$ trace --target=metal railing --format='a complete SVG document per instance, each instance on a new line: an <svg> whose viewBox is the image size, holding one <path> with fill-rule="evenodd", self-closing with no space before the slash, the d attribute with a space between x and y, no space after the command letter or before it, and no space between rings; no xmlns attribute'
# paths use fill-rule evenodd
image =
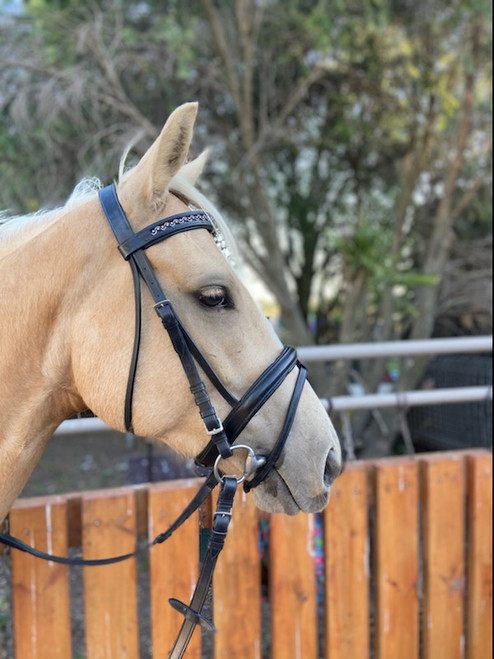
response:
<svg viewBox="0 0 494 659"><path fill-rule="evenodd" d="M448 354L485 353L492 353L493 336L477 336L419 340L367 343L358 343L329 346L304 346L297 349L299 357L304 363L369 358ZM320 400L327 410L340 412L361 409L371 409L395 407L402 409L406 407L492 400L492 386L473 386L469 387L454 387L442 389L403 391L359 395L341 396ZM55 432L67 434L111 430L109 426L96 417L64 421Z"/></svg>
<svg viewBox="0 0 494 659"><path fill-rule="evenodd" d="M302 362L329 361L365 358L372 358L396 356L406 356L475 353L491 353L493 345L493 336L478 336L476 337L462 337L421 340L412 340L366 343L357 343L328 346L310 346L297 348L298 356Z"/></svg>

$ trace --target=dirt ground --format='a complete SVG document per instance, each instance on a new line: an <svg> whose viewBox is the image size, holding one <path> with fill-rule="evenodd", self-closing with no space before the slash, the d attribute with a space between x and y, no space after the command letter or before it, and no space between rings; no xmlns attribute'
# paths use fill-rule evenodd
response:
<svg viewBox="0 0 494 659"><path fill-rule="evenodd" d="M154 480L160 480L167 477L179 477L195 473L191 462L183 459L170 449L160 443L113 431L76 434L54 435L51 439L46 450L22 492L21 497L29 497L119 486L148 481L147 458L151 455Z"/></svg>

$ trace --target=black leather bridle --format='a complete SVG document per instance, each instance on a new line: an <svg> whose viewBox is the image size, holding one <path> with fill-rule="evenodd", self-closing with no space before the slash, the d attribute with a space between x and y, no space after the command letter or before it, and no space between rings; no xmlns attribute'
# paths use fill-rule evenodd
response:
<svg viewBox="0 0 494 659"><path fill-rule="evenodd" d="M132 228L119 202L115 187L111 185L99 191L99 198L104 213L117 241L120 253L130 266L134 284L135 306L135 337L128 379L124 408L125 427L132 432L132 402L139 352L141 329L141 278L145 283L153 298L155 310L168 334L174 348L179 357L207 432L211 437L209 444L196 458L196 463L202 467L212 467L220 456L224 459L231 457L233 443L253 417L278 388L293 369L298 366L298 376L282 430L269 456L251 458L246 476L253 478L244 481L244 489L248 490L258 485L274 467L279 458L290 431L306 377L306 368L298 362L296 351L289 347L284 347L279 355L257 379L239 401L230 393L182 324L177 316L158 279L145 253L146 249L181 232L204 228L214 234L215 228L209 216L203 210L192 210L160 220L135 233ZM223 424L216 414L198 370L198 363L215 388L232 408Z"/></svg>
<svg viewBox="0 0 494 659"><path fill-rule="evenodd" d="M183 624L169 656L173 659L182 658L196 624L214 631L214 624L202 615L218 555L223 547L230 519L234 496L240 482L246 492L259 485L276 466L291 429L306 378L306 368L298 361L295 349L285 346L278 356L259 376L240 399L235 398L228 390L179 320L156 275L145 253L146 249L180 232L201 229L214 233L215 228L207 213L201 210L192 210L162 219L135 233L118 200L115 186L111 185L99 191L100 203L118 244L118 249L131 268L135 300L135 334L124 404L124 422L127 430L132 432L132 404L141 338L141 278L151 293L156 311L182 364L192 394L211 440L195 459L198 466L209 469L205 482L187 507L164 533L160 533L147 547L164 542L203 503L217 484L221 485L210 537L195 590L189 605L172 598L169 603L184 616ZM257 455L250 446L234 443L250 421L279 387L294 367L299 367L296 381L283 424L275 444L267 456ZM116 557L92 560L60 557L36 550L8 533L0 533L0 542L14 548L54 562L75 565L102 565L118 562L135 556L137 552ZM215 388L232 408L222 424L215 411L199 371L198 364ZM222 461L230 458L235 450L243 450L247 453L243 475L225 475L220 467Z"/></svg>

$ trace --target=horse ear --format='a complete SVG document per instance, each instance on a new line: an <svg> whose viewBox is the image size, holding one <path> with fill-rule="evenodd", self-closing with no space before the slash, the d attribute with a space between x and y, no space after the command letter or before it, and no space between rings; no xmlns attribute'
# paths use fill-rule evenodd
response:
<svg viewBox="0 0 494 659"><path fill-rule="evenodd" d="M159 203L164 197L172 177L182 168L186 160L193 134L193 130L198 108L198 103L187 103L180 106L170 115L158 137L141 159L134 169L122 178L122 192L131 194L135 198L136 193L148 203Z"/></svg>
<svg viewBox="0 0 494 659"><path fill-rule="evenodd" d="M208 158L209 152L206 148L199 156L193 160L187 163L181 168L180 173L191 185L195 185L197 182L206 164Z"/></svg>

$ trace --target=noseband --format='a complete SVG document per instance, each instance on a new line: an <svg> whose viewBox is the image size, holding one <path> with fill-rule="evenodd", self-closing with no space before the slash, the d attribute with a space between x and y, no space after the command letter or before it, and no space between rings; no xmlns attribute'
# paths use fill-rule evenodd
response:
<svg viewBox="0 0 494 659"><path fill-rule="evenodd" d="M234 449L232 445L249 422L278 388L293 369L298 366L297 379L282 428L273 448L268 456L249 455L244 473L244 489L248 491L261 483L275 466L280 456L291 429L306 377L306 369L298 362L295 349L285 346L279 355L256 380L239 401L229 392L206 358L181 323L163 289L145 253L146 249L181 232L204 228L212 234L215 229L208 215L203 210L192 210L162 219L135 233L132 228L120 204L116 193L115 186L111 185L99 191L99 199L107 220L117 241L120 253L130 266L133 278L135 301L135 335L127 385L124 410L125 426L128 431L132 431L132 402L139 352L141 333L141 278L145 283L153 298L155 310L168 334L174 348L179 357L189 382L190 389L211 440L195 459L200 467L213 467L219 460L231 457ZM198 363L215 388L232 408L222 425L215 411L198 370Z"/></svg>

